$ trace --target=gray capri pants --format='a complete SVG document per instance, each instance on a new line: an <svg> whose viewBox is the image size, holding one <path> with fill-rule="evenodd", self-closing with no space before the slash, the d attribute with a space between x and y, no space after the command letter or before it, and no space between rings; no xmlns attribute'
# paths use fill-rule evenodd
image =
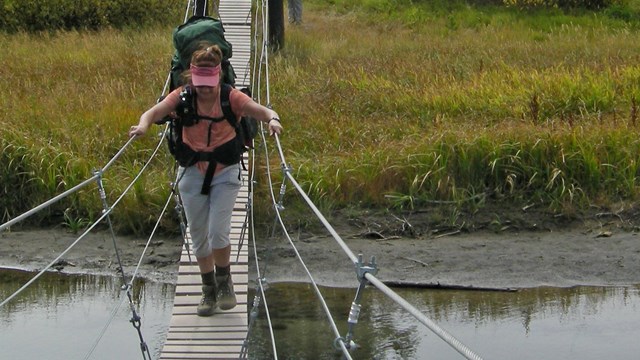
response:
<svg viewBox="0 0 640 360"><path fill-rule="evenodd" d="M239 164L233 164L215 173L211 185L210 193L206 195L201 194L201 190L204 179L204 175L199 172L196 166L185 168L179 167L179 182L178 187L183 204L192 239L194 255L198 258L206 257L211 254L213 250L227 247L230 243L229 239L232 213L241 184L241 169Z"/></svg>

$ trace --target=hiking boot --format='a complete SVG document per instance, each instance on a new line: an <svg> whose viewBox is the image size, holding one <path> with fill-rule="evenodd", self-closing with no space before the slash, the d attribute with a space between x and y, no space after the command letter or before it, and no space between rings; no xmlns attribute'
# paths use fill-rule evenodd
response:
<svg viewBox="0 0 640 360"><path fill-rule="evenodd" d="M226 275L216 275L216 281L218 289L217 294L218 305L221 310L229 310L235 307L237 303L236 296L234 290L232 279L230 274Z"/></svg>
<svg viewBox="0 0 640 360"><path fill-rule="evenodd" d="M211 285L202 285L202 298L200 303L197 308L197 316L213 316L216 305L216 287Z"/></svg>

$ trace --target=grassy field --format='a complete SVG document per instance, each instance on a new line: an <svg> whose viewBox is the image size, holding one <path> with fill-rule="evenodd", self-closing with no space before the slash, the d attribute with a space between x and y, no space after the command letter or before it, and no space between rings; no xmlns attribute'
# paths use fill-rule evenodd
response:
<svg viewBox="0 0 640 360"><path fill-rule="evenodd" d="M469 5L463 1L315 0L305 2L304 24L286 29L286 48L271 58L271 101L282 117L286 132L281 139L295 176L324 211L342 208L415 209L440 205L471 213L497 202L544 209L552 213L574 213L591 207L632 206L638 198L640 71L638 1L600 11L547 9L524 9L494 5ZM0 187L0 219L7 220L91 176L93 169L103 166L127 140L126 130L160 94L166 77L171 51L171 25L135 29L2 35L0 104L5 116L0 132ZM169 191L169 156L163 155L114 215L120 230L137 232L148 229ZM110 200L120 193L149 154L157 138L149 136L136 143L104 178ZM92 187L65 200L34 221L54 223L67 214L66 223L95 218L103 208ZM268 209L264 186L258 188L258 208ZM290 191L285 202L296 203L296 197Z"/></svg>

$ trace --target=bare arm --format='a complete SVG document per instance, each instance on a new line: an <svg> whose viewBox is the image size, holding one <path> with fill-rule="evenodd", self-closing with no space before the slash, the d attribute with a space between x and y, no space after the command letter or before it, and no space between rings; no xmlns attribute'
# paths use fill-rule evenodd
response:
<svg viewBox="0 0 640 360"><path fill-rule="evenodd" d="M250 116L260 121L264 122L268 124L269 132L270 135L277 134L282 134L283 128L280 122L279 115L273 110L259 104L252 100L245 104L242 110L242 114Z"/></svg>
<svg viewBox="0 0 640 360"><path fill-rule="evenodd" d="M141 136L145 134L148 130L152 124L160 120L166 116L174 110L170 105L163 101L161 101L142 114L139 121L138 125L131 126L129 132L129 136Z"/></svg>

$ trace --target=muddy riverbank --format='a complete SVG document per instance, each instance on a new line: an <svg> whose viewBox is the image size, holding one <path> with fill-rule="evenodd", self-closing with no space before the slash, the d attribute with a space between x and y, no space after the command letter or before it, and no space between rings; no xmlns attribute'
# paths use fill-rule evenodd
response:
<svg viewBox="0 0 640 360"><path fill-rule="evenodd" d="M636 227L618 217L606 220L584 221L568 226L505 226L498 231L488 228L471 231L413 231L409 234L393 233L383 226L380 218L376 219L361 217L358 221L350 220L334 225L341 238L354 254L363 254L366 263L375 255L379 279L390 283L412 285L435 285L489 288L518 288L544 286L607 285L640 284L640 237ZM314 280L323 285L357 287L356 273L350 259L334 239L322 230L298 232L291 237L295 251L285 236L269 240L259 237L257 251L262 275L270 282L309 281L309 277L295 255L296 250L300 253ZM14 231L0 234L0 263L2 267L37 270L47 265L76 240L78 236L59 229ZM53 271L116 275L119 268L111 236L104 231L85 237L64 255ZM139 269L139 276L162 282L174 282L181 250L181 238L157 238L150 242ZM129 237L117 237L116 241L126 273L131 274L135 270L148 239Z"/></svg>

